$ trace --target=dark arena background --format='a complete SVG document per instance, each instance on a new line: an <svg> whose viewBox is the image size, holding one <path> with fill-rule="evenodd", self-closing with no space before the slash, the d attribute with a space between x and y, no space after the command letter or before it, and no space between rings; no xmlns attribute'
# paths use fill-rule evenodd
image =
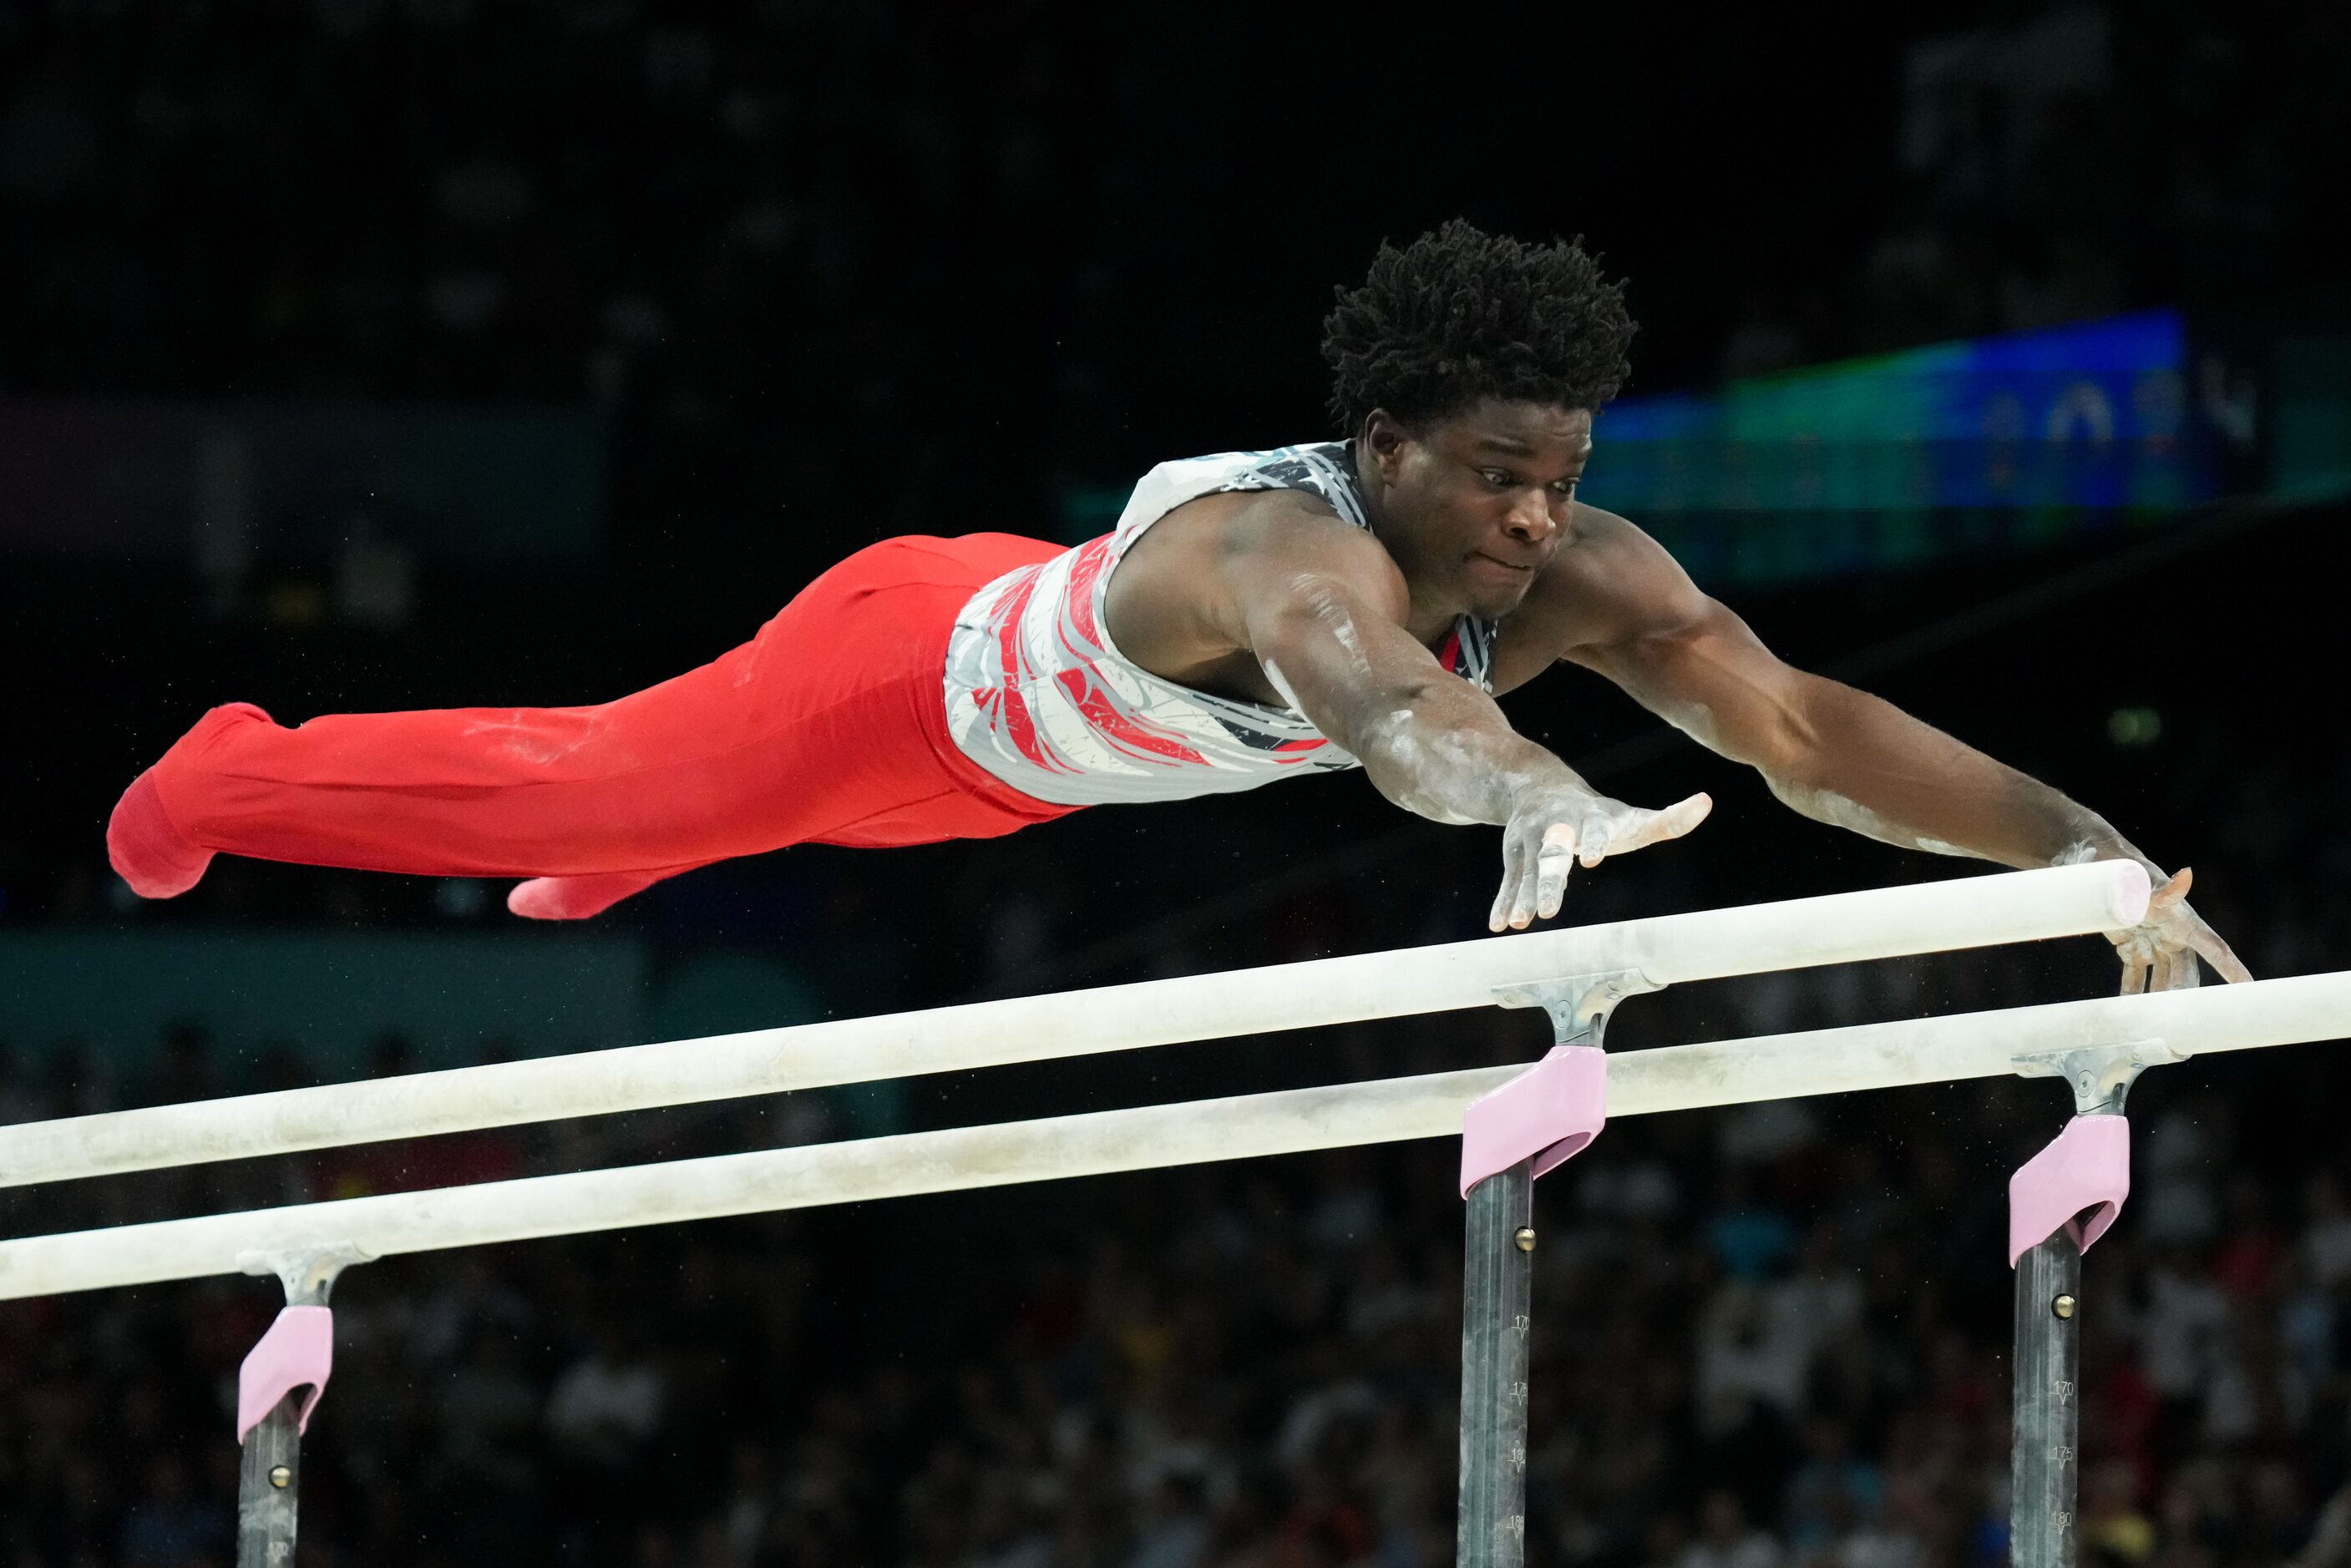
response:
<svg viewBox="0 0 2351 1568"><path fill-rule="evenodd" d="M1137 476L1165 458L1332 439L1318 323L1377 249L1458 216L1535 241L1581 234L1630 286L1634 380L1598 424L1585 499L1641 522L1790 660L1860 683L2091 805L2169 867L2262 978L2351 968L2351 751L2340 691L2351 503L2351 297L2335 224L2351 180L2351 9L2312 3L1372 11L768 0L705 9L636 0L0 0L0 1123L1481 936L1497 836L1400 814L1353 774L1151 810L1110 806L1000 840L873 853L806 846L684 876L580 926L513 920L497 885L222 860L188 897L142 905L108 870L102 827L119 793L209 705L246 699L289 722L330 711L602 701L718 655L831 562L884 535L1001 529L1074 543L1107 529ZM336 1296L336 1376L304 1445L301 1563L593 1568L1415 1568L1452 1562L1462 1222L1448 1139L395 1257L351 1272ZM1580 1568L1997 1568L2010 1559L2008 1174L2064 1121L2057 1085L1996 1080L1628 1119L1541 1188L1525 1557ZM2136 1092L2137 1191L2087 1266L2098 1308L2081 1351L2080 1554L2101 1568L2333 1568L2351 1551L2351 1194L2341 1047L2315 1044L2163 1068ZM1536 1058L1539 1014L1483 1010L0 1191L8 1236ZM281 1304L269 1280L225 1278L0 1304L0 1568L190 1568L235 1560L237 1365ZM1691 837L1574 877L1562 920L1578 925L1952 876L1969 868L1810 824L1588 674L1566 669L1508 701L1512 722L1628 801L1718 800ZM2097 938L1686 986L1628 1003L1609 1041L1622 1050L2101 995L2116 965Z"/></svg>

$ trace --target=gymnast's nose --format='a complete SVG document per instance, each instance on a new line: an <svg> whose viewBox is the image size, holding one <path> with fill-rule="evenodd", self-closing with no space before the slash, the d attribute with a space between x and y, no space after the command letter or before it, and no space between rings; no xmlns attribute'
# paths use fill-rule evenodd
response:
<svg viewBox="0 0 2351 1568"><path fill-rule="evenodd" d="M1558 531L1559 523L1552 514L1547 495L1540 489L1531 487L1518 492L1504 520L1504 530L1514 539L1531 545L1546 544Z"/></svg>

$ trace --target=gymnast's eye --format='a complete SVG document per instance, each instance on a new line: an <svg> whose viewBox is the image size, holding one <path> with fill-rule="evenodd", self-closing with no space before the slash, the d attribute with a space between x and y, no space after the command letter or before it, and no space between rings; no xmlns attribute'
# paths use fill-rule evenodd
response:
<svg viewBox="0 0 2351 1568"><path fill-rule="evenodd" d="M1492 469L1480 469L1479 473L1482 480L1490 486L1499 489L1509 488L1515 483L1514 477L1506 471Z"/></svg>

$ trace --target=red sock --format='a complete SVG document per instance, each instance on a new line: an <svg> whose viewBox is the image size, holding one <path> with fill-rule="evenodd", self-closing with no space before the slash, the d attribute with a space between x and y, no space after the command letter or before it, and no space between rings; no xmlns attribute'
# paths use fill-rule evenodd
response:
<svg viewBox="0 0 2351 1568"><path fill-rule="evenodd" d="M152 768L136 779L112 810L106 833L109 859L115 872L141 898L161 899L178 896L197 885L214 855L186 839L168 817L162 804Z"/></svg>
<svg viewBox="0 0 2351 1568"><path fill-rule="evenodd" d="M513 914L528 919L558 920L588 919L675 872L615 873L537 877L519 883L509 891L506 904Z"/></svg>

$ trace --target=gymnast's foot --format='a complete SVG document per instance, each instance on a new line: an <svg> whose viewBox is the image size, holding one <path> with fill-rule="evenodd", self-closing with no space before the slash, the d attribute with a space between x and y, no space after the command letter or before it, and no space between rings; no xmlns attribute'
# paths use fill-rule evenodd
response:
<svg viewBox="0 0 2351 1568"><path fill-rule="evenodd" d="M117 874L141 898L157 899L177 897L197 885L214 855L185 838L168 817L162 802L152 768L139 776L121 797L110 817L106 836L110 862Z"/></svg>
<svg viewBox="0 0 2351 1568"><path fill-rule="evenodd" d="M269 724L268 714L253 703L235 702L210 709L154 765L138 777L120 799L110 818L106 835L110 861L114 870L139 897L159 899L180 896L194 887L204 874L214 854L186 836L166 811L158 778L174 761L200 755L219 742L230 732L254 723Z"/></svg>
<svg viewBox="0 0 2351 1568"><path fill-rule="evenodd" d="M521 882L509 892L507 905L512 913L528 919L558 920L588 919L661 879L657 873L611 873L561 877L542 877Z"/></svg>

